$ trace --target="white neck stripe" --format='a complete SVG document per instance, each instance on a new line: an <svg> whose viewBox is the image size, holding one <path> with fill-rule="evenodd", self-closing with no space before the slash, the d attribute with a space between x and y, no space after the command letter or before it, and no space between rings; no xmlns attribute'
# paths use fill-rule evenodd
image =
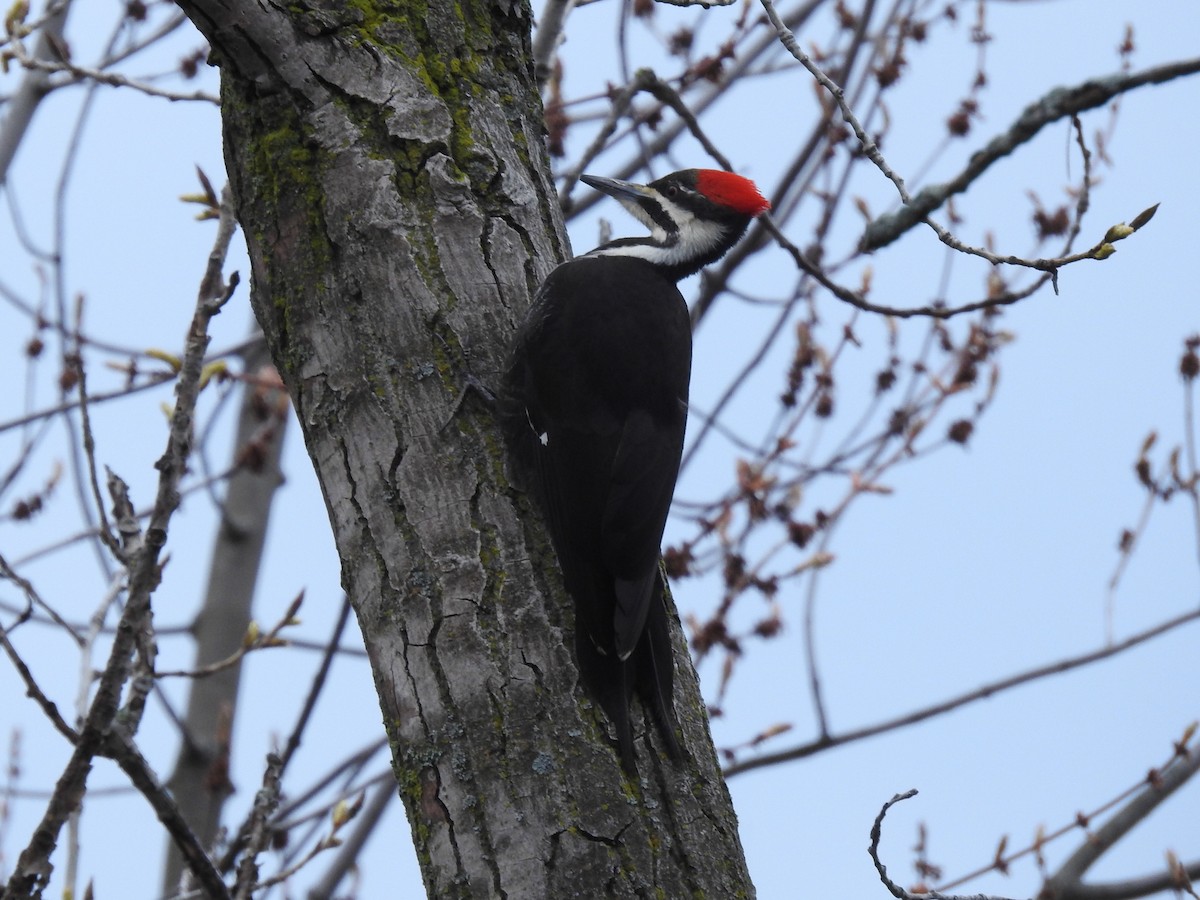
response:
<svg viewBox="0 0 1200 900"><path fill-rule="evenodd" d="M656 227L647 240L603 245L584 255L591 257L624 256L642 259L657 265L669 267L682 266L703 258L724 241L727 232L719 223L697 219L689 216L691 220L681 224L680 230L671 235Z"/></svg>

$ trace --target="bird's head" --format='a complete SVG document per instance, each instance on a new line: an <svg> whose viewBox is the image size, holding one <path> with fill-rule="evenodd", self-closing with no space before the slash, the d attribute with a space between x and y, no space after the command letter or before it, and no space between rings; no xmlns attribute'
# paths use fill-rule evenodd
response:
<svg viewBox="0 0 1200 900"><path fill-rule="evenodd" d="M769 209L770 205L752 181L734 173L709 169L689 169L672 173L646 185L595 176L583 175L581 181L615 198L652 233L647 237L618 239L597 249L588 255L627 255L642 258L663 269L673 278L681 278L720 258L744 233L751 220Z"/></svg>

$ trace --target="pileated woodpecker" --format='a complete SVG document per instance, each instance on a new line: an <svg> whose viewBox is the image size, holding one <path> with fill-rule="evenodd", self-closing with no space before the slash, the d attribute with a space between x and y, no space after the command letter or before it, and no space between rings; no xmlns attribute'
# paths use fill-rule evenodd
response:
<svg viewBox="0 0 1200 900"><path fill-rule="evenodd" d="M515 468L541 503L576 615L576 655L585 687L613 722L623 766L635 772L629 704L635 691L654 715L667 750L674 759L679 753L672 702L673 665L660 564L661 541L679 469L685 430L691 357L690 318L676 282L725 255L769 204L750 180L724 171L693 169L672 173L646 186L586 175L583 182L615 198L652 233L646 237L616 239L557 267L542 284L531 310L516 337L505 379L501 417Z"/></svg>

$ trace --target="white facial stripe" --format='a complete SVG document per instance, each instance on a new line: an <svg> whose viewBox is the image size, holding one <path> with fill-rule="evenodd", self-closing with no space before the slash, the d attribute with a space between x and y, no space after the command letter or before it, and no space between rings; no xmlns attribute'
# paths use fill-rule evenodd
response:
<svg viewBox="0 0 1200 900"><path fill-rule="evenodd" d="M631 239L627 242L619 241L595 249L585 255L592 257L623 256L643 259L655 264L669 267L686 266L696 260L704 258L715 248L720 246L727 238L727 230L715 222L700 218L691 210L662 195L658 195L653 198L662 208L675 227L671 230L664 229L634 198L616 197L625 209L651 232L648 239Z"/></svg>
<svg viewBox="0 0 1200 900"><path fill-rule="evenodd" d="M660 228L651 227L651 242L609 245L595 249L587 256L629 256L643 259L656 264L670 266L685 264L704 255L724 240L724 229L717 223L696 219L688 214L689 222L683 223L679 233L669 235Z"/></svg>
<svg viewBox="0 0 1200 900"><path fill-rule="evenodd" d="M624 208L636 219L650 229L656 240L665 235L661 228L646 212L636 201L622 197L618 200Z"/></svg>

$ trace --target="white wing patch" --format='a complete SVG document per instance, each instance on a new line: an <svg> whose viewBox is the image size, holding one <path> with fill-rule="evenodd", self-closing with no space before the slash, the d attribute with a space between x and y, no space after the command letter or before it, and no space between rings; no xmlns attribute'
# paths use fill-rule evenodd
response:
<svg viewBox="0 0 1200 900"><path fill-rule="evenodd" d="M539 441L543 447L548 446L549 440L548 432L544 432L538 433L528 409L526 406L525 411L526 418L532 432L536 435Z"/></svg>

